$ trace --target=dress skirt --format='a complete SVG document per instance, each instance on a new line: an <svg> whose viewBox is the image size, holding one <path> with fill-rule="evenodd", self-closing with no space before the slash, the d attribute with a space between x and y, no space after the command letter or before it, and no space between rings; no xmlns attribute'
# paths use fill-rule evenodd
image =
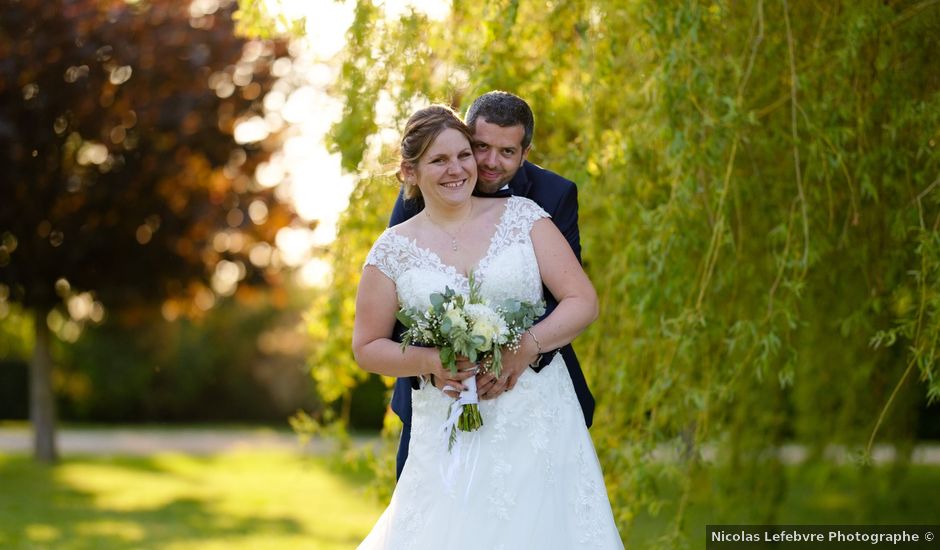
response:
<svg viewBox="0 0 940 550"><path fill-rule="evenodd" d="M412 391L413 406L412 431L408 458L390 503L366 539L360 544L359 549L429 550L606 549L624 548L613 518L598 459L562 356L557 353L553 361L538 373L528 368L511 391L479 404L484 427L475 432L458 432L458 441L450 452L443 427L452 399L430 384Z"/></svg>

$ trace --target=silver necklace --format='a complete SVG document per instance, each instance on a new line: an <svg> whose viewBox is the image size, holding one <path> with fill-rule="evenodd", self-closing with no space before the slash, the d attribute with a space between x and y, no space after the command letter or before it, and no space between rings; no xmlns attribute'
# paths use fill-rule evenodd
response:
<svg viewBox="0 0 940 550"><path fill-rule="evenodd" d="M460 224L455 233L452 233L448 231L441 225L434 221L426 208L424 212L431 223L451 238L451 247L453 251L458 251L459 247L458 244L457 235L459 235L467 221L472 217L473 203L471 200L469 212L467 216Z"/></svg>

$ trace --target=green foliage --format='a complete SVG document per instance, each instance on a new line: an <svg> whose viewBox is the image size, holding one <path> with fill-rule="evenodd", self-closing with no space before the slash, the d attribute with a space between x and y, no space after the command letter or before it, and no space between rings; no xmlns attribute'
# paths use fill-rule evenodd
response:
<svg viewBox="0 0 940 550"><path fill-rule="evenodd" d="M181 318L169 323L155 311L131 327L116 318L88 328L77 342L58 344L56 390L61 418L74 421L113 422L280 422L299 407L315 410L319 406L301 368L305 351L303 346L288 354L277 348L303 337L299 334L292 338L287 325L299 315L300 306L296 304L284 309L273 307L270 295L262 295L252 302L223 301L199 320Z"/></svg>
<svg viewBox="0 0 940 550"><path fill-rule="evenodd" d="M27 360L30 356L33 345L34 336L29 318L17 304L12 304L0 298L0 358L9 359Z"/></svg>
<svg viewBox="0 0 940 550"><path fill-rule="evenodd" d="M261 0L238 0L238 10L233 13L232 17L236 24L234 29L238 35L256 38L269 39L288 36L299 36L304 31L306 24L306 18L291 19L281 12L272 12L271 7L280 4L270 4Z"/></svg>
<svg viewBox="0 0 940 550"><path fill-rule="evenodd" d="M665 478L680 488L663 547L679 546L692 487L705 449L715 449L722 473L714 484L725 508L740 511L739 502L751 502L757 520L779 519L789 491L774 449L789 439L809 445L817 461L830 443L862 452L877 440L909 442L919 396L940 397L937 343L940 339L940 76L933 54L940 45L940 5L928 2L659 2L494 0L489 2L455 1L446 20L434 22L415 12L389 21L369 1L359 2L338 90L347 107L331 138L349 170L368 170L367 142L379 129L374 105L381 92L389 95L400 121L417 102L441 101L465 108L476 95L494 88L514 91L531 102L537 122L531 159L578 182L585 265L600 295L602 316L575 344L599 402L593 435L604 467L613 503L624 533L639 514L664 510L667 498L656 490ZM337 243L365 250L380 228L361 222L377 213L350 209ZM666 452L681 458L662 468L652 468L651 457ZM331 319L336 339L348 335L348 320ZM349 300L353 293L345 278L332 300ZM391 200L374 206L384 213L391 209ZM867 469L856 469L858 487Z"/></svg>
<svg viewBox="0 0 940 550"><path fill-rule="evenodd" d="M167 421L213 421L282 422L285 416L301 406L317 412L321 408L301 366L305 357L304 336L294 326L311 293L294 290L288 303L280 304L279 292L258 293L253 299L225 299L199 319L180 318L169 322L157 310L135 311L133 323L127 315L107 317L102 324L88 324L75 342L55 342L54 353L58 369L54 380L57 408L63 420L100 422ZM25 418L29 397L26 364L30 357L34 338L29 320L18 305L0 302L7 314L0 317L0 418Z"/></svg>
<svg viewBox="0 0 940 550"><path fill-rule="evenodd" d="M34 342L34 336L29 316L23 312L21 307L3 300L0 293L0 419L24 419L28 417L29 402L28 393L28 361L31 355Z"/></svg>
<svg viewBox="0 0 940 550"><path fill-rule="evenodd" d="M356 292L363 264L374 240L387 226L390 210L388 206L394 203L398 187L396 181L388 176L361 178L350 197L349 205L339 222L337 239L331 246L326 256L332 267L331 292L318 296L310 308L307 317L308 334L313 348L308 364L320 396L327 403L342 401L340 420L348 424L351 415L353 390L370 376L355 363L351 346ZM391 379L385 379L391 385Z"/></svg>

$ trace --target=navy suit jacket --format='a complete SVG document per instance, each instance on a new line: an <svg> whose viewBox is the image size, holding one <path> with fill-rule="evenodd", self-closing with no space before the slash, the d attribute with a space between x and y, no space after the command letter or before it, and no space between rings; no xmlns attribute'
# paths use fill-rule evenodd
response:
<svg viewBox="0 0 940 550"><path fill-rule="evenodd" d="M578 223L577 187L573 182L526 160L509 183L512 194L529 198L543 208L568 241L579 261L581 261L581 250ZM392 409L404 423L397 459L397 475L400 476L406 459L410 440L412 410L411 389L417 386L417 377L397 379L392 398ZM595 402L587 384L572 346L569 344L557 350L564 358L588 427L592 425ZM403 222L420 212L423 208L423 202L419 199L405 201L400 193L389 222L390 227ZM558 303L546 288L544 292L546 303L546 316L552 312ZM554 351L544 355L536 371L547 365L554 356ZM404 330L403 326L396 324L394 338L398 340Z"/></svg>

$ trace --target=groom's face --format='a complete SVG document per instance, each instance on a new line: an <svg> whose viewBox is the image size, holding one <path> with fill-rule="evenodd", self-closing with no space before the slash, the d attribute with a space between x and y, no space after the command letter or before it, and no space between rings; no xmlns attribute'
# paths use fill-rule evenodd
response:
<svg viewBox="0 0 940 550"><path fill-rule="evenodd" d="M477 163L478 173L477 189L486 193L492 193L500 189L510 181L527 157L530 147L523 148L521 144L524 137L524 128L521 124L505 127L487 122L485 118L481 117L476 120L474 131L474 155Z"/></svg>

